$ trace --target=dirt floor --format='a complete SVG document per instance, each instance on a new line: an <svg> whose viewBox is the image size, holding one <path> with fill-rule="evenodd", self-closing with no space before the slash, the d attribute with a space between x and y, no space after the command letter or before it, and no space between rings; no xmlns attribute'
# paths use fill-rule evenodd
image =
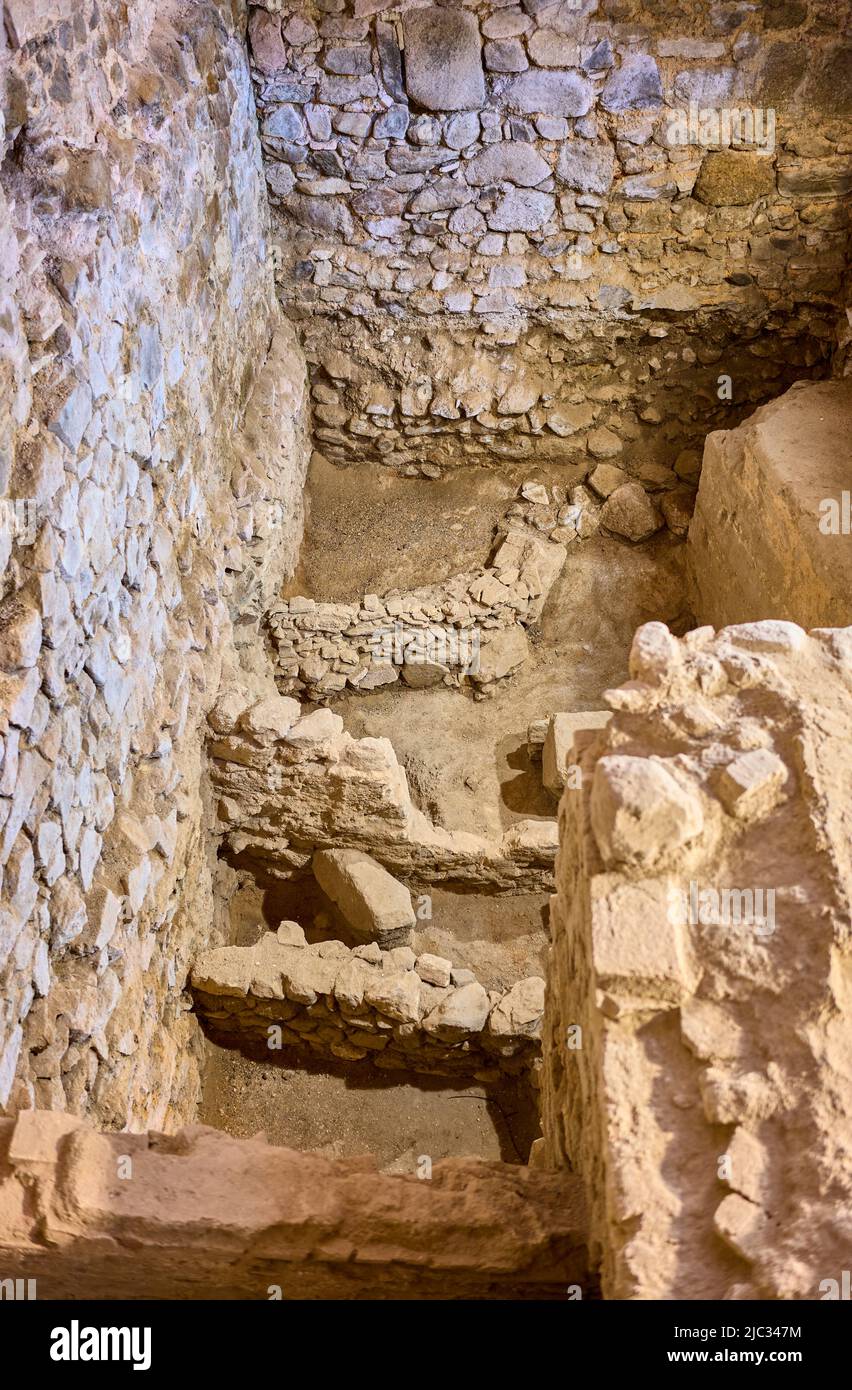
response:
<svg viewBox="0 0 852 1390"><path fill-rule="evenodd" d="M383 592L394 587L416 587L448 579L457 573L485 564L491 549L494 528L518 490L511 481L488 469L465 470L435 481L400 477L376 464L341 470L316 453L310 467L306 490L307 518L298 571L283 589L284 596L303 595L327 602L348 601L365 592Z"/></svg>
<svg viewBox="0 0 852 1390"><path fill-rule="evenodd" d="M414 1174L422 1155L434 1160L455 1156L471 1156L514 1163L526 1162L530 1144L538 1131L529 1093L509 1086L493 1094L476 1085L462 1087L445 1080L416 1085L351 1066L336 1073L293 1058L290 1066L258 1061L209 1043L203 1097L198 1120L241 1138L263 1132L270 1143L336 1157L373 1154L382 1170Z"/></svg>
<svg viewBox="0 0 852 1390"><path fill-rule="evenodd" d="M418 903L418 911L424 914L412 936L411 944L416 953L427 951L449 958L454 966L472 970L485 988L505 990L525 975L546 973L548 893L490 896L486 894L457 892L434 887L427 903ZM343 918L311 877L262 892L248 879L230 901L231 940L238 945L252 945L267 931L275 928L283 920L298 921L310 942L332 938L356 945Z"/></svg>

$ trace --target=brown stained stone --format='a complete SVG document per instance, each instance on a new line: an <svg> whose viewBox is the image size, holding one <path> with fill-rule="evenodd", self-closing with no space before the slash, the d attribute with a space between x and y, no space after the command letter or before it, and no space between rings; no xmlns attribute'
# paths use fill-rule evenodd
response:
<svg viewBox="0 0 852 1390"><path fill-rule="evenodd" d="M705 154L692 194L699 202L714 206L737 206L750 204L760 198L769 196L775 191L776 177L772 158L766 155L734 151Z"/></svg>

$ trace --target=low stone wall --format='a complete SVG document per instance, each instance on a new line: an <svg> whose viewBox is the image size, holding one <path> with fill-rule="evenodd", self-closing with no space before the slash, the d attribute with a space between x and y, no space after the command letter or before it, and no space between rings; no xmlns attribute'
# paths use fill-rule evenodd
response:
<svg viewBox="0 0 852 1390"><path fill-rule="evenodd" d="M544 501L516 504L502 533L491 564L439 583L410 591L392 590L382 597L370 593L354 604L322 603L298 596L271 606L269 621L278 655L279 687L284 693L297 692L318 701L348 689L368 691L400 680L415 688L434 684L459 685L469 680L480 691L517 669L528 653L522 628L537 620L566 558L565 540L576 538L581 508L569 506L563 488L561 500L551 505L547 490L537 485Z"/></svg>
<svg viewBox="0 0 852 1390"><path fill-rule="evenodd" d="M0 1276L36 1280L38 1299L198 1299L219 1300L569 1298L572 1284L593 1295L587 1261L585 1204L580 1182L571 1175L464 1158L435 1162L430 1179L380 1174L372 1157L337 1159L270 1146L259 1137L244 1141L198 1125L168 1138L159 1133L101 1134L67 1115L27 1111L14 1120L0 1120Z"/></svg>
<svg viewBox="0 0 852 1390"><path fill-rule="evenodd" d="M797 384L777 400L759 410L736 430L711 434L707 440L696 509L689 534L688 557L698 619L718 625L770 618L790 618L807 627L843 625L852 621L852 472L849 461L849 440L852 429L852 380Z"/></svg>
<svg viewBox="0 0 852 1390"><path fill-rule="evenodd" d="M852 1188L848 1157L852 1128L852 968L850 964L852 857L847 810L852 800L852 628L806 632L789 622L768 621L722 629L700 628L678 641L658 622L639 628L631 651L629 683L606 694L613 720L579 755L583 787L562 794L556 895L552 907L542 1090L546 1158L583 1176L591 1204L591 1239L606 1298L737 1298L817 1299L821 1283L848 1269Z"/></svg>
<svg viewBox="0 0 852 1390"><path fill-rule="evenodd" d="M215 1042L254 1049L295 1048L332 1061L365 1062L381 1070L472 1077L486 1084L530 1071L540 1055L540 1038L544 1001L544 981L538 977L523 979L506 992L486 991L469 970L453 970L450 961L427 953L417 957L407 946L384 952L374 943L351 950L339 940L307 945L302 929L296 923L284 923L251 947L225 947L202 954L193 967L191 982L197 1012Z"/></svg>
<svg viewBox="0 0 852 1390"><path fill-rule="evenodd" d="M258 697L236 681L224 689L208 720L214 735L209 745L211 787L228 857L251 871L262 884L310 874L312 855L316 849L360 848L411 887L441 882L475 885L502 892L541 892L552 886L557 834L556 820L522 820L509 827L499 841L437 826L413 805L404 771L388 738L354 738L344 730L342 718L326 708L303 714L299 701L287 696Z"/></svg>

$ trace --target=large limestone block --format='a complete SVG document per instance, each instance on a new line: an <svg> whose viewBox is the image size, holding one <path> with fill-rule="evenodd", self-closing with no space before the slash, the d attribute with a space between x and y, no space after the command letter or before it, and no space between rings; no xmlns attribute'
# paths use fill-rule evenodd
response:
<svg viewBox="0 0 852 1390"><path fill-rule="evenodd" d="M398 944L407 938L416 921L408 889L368 855L355 849L317 851L313 857L313 871L320 886L329 898L337 905L354 934L364 941L378 940L383 945Z"/></svg>
<svg viewBox="0 0 852 1390"><path fill-rule="evenodd" d="M484 104L485 90L478 25L474 16L450 9L430 7L410 12L404 18L405 52L405 81L409 99L428 110L443 111L476 110Z"/></svg>
<svg viewBox="0 0 852 1390"><path fill-rule="evenodd" d="M800 382L731 431L718 431L708 435L695 514L690 526L687 551L697 618L716 627L768 618L791 619L806 628L852 623L852 456L848 445L852 428L852 380L826 382Z"/></svg>
<svg viewBox="0 0 852 1390"><path fill-rule="evenodd" d="M587 711L555 714L549 719L542 754L542 779L545 787L555 796L560 797L568 779L568 769L572 762L575 733L603 728L611 719L611 711Z"/></svg>

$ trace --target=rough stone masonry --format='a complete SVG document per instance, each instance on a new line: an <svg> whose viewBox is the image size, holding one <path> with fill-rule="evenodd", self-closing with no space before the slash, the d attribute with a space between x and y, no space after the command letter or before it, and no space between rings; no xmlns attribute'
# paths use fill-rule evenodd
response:
<svg viewBox="0 0 852 1390"><path fill-rule="evenodd" d="M460 465L561 464L568 484L578 484L600 459L619 464L638 487L688 503L707 430L728 427L797 378L826 373L844 290L847 194L852 184L849 102L852 49L838 30L836 0L752 5L610 0L424 5L408 0L392 6L361 0L272 1L250 7L249 40L282 302L300 330L310 367L317 446L329 459L349 465L370 457L395 470L429 476Z"/></svg>

